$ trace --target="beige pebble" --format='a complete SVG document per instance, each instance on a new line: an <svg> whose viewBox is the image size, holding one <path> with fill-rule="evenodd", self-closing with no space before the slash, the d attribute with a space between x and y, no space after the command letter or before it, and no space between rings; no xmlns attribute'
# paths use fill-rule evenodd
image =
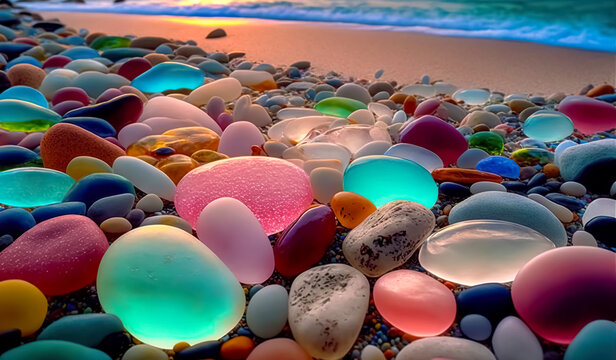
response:
<svg viewBox="0 0 616 360"><path fill-rule="evenodd" d="M131 223L126 219L121 217L112 217L102 222L100 225L101 230L107 233L120 234L130 231L132 227Z"/></svg>
<svg viewBox="0 0 616 360"><path fill-rule="evenodd" d="M582 230L579 230L572 234L572 244L575 246L588 246L597 247L597 243L593 235L587 232Z"/></svg>
<svg viewBox="0 0 616 360"><path fill-rule="evenodd" d="M587 190L584 185L581 184L577 182L571 181L567 181L561 185L560 190L563 194L579 197L583 196L586 194Z"/></svg>
<svg viewBox="0 0 616 360"><path fill-rule="evenodd" d="M320 167L324 167L334 169L343 172L342 164L339 160L335 159L311 159L313 160L308 160L304 162L303 167L307 174L309 174L315 169Z"/></svg>
<svg viewBox="0 0 616 360"><path fill-rule="evenodd" d="M156 212L162 210L164 205L162 200L155 194L148 194L141 199L136 203L136 208L140 209L147 213L151 213Z"/></svg>
<svg viewBox="0 0 616 360"><path fill-rule="evenodd" d="M12 86L21 85L28 86L33 88L38 89L46 75L45 71L38 67L31 64L26 63L22 63L13 66L8 70L7 75L10 81Z"/></svg>
<svg viewBox="0 0 616 360"><path fill-rule="evenodd" d="M542 205L552 212L561 222L566 223L570 223L573 219L573 214L570 210L565 207L550 200L539 194L529 194L528 198Z"/></svg>
<svg viewBox="0 0 616 360"><path fill-rule="evenodd" d="M311 171L310 175L310 179L315 199L322 204L328 204L333 196L337 193L343 190L343 172L327 167L320 167Z"/></svg>

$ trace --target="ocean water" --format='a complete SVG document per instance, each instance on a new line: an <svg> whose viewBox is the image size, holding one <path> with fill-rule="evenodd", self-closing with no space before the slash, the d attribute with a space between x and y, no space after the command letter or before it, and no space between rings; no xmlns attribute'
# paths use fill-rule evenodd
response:
<svg viewBox="0 0 616 360"><path fill-rule="evenodd" d="M239 17L282 20L332 22L371 25L395 31L411 31L442 35L527 41L552 45L611 52L616 52L616 0L288 0L284 1L268 0L127 0L123 3L113 5L111 0L86 0L88 4L71 4L56 2L23 2L26 7L37 10L84 11L119 13L211 17Z"/></svg>

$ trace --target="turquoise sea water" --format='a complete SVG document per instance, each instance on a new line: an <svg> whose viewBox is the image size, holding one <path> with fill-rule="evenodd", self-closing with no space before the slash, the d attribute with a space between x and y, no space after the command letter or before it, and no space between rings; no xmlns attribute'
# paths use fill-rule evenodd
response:
<svg viewBox="0 0 616 360"><path fill-rule="evenodd" d="M127 0L121 4L112 5L110 0L86 0L87 4L70 4L55 2L24 2L27 7L39 10L86 11L139 14L217 17L244 17L251 18L349 23L380 26L395 31L412 31L443 35L528 41L546 44L612 52L616 52L616 1L611 0L412 0L235 0Z"/></svg>

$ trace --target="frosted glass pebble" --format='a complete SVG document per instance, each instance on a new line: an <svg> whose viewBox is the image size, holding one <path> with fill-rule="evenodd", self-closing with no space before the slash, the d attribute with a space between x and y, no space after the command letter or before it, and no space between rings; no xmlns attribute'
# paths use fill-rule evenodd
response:
<svg viewBox="0 0 616 360"><path fill-rule="evenodd" d="M382 351L377 347L373 345L367 345L362 349L361 356L360 360L386 360L386 358Z"/></svg>
<svg viewBox="0 0 616 360"><path fill-rule="evenodd" d="M463 317L460 322L460 327L463 333L468 337L473 340L478 341L483 341L487 339L491 336L492 332L492 326L489 320L485 317L481 315L477 314L470 314Z"/></svg>
<svg viewBox="0 0 616 360"><path fill-rule="evenodd" d="M372 141L367 143L360 148L353 154L353 158L356 159L366 156L377 155L383 155L391 146L391 142L387 141L380 140L378 141Z"/></svg>
<svg viewBox="0 0 616 360"><path fill-rule="evenodd" d="M414 84L403 87L400 91L404 94L411 95L418 95L423 97L428 98L432 97L436 95L436 90L434 86L427 84Z"/></svg>
<svg viewBox="0 0 616 360"><path fill-rule="evenodd" d="M265 71L241 70L234 70L229 76L229 77L237 79L242 85L250 88L254 90L261 91L273 89L278 88L273 78L272 74Z"/></svg>
<svg viewBox="0 0 616 360"><path fill-rule="evenodd" d="M481 105L485 103L489 100L490 96L490 92L484 89L468 89L466 90L459 90L455 92L452 96L456 101L462 101L469 105Z"/></svg>
<svg viewBox="0 0 616 360"><path fill-rule="evenodd" d="M314 196L317 201L323 204L328 204L334 195L343 190L343 173L340 171L335 169L324 167L314 169L310 173L310 180Z"/></svg>
<svg viewBox="0 0 616 360"><path fill-rule="evenodd" d="M226 127L221 136L219 145L217 151L231 157L244 156L248 156L252 154L251 148L253 145L260 146L264 144L265 140L260 130L252 123L244 121L235 122Z"/></svg>
<svg viewBox="0 0 616 360"><path fill-rule="evenodd" d="M278 120L284 120L293 118L297 118L309 116L317 116L321 113L313 109L300 107L296 108L292 107L288 107L280 110L277 114Z"/></svg>
<svg viewBox="0 0 616 360"><path fill-rule="evenodd" d="M544 359L542 347L534 334L522 320L514 316L509 316L500 321L493 334L492 343L495 354L499 360L540 360Z"/></svg>
<svg viewBox="0 0 616 360"><path fill-rule="evenodd" d="M328 143L308 143L299 145L294 148L287 149L283 154L283 158L287 159L290 158L298 158L305 161L315 159L336 159L340 161L345 169L349 163L351 158L351 152L346 148L339 145Z"/></svg>
<svg viewBox="0 0 616 360"><path fill-rule="evenodd" d="M416 162L430 172L438 168L443 168L444 166L442 161L438 155L422 147L416 145L400 143L390 147L384 154L388 156L398 157Z"/></svg>
<svg viewBox="0 0 616 360"><path fill-rule="evenodd" d="M580 197L584 196L586 194L587 190L584 185L581 184L577 182L571 181L567 181L560 186L559 190L564 194L573 196Z"/></svg>
<svg viewBox="0 0 616 360"><path fill-rule="evenodd" d="M391 109L387 106L381 103L373 103L375 102L368 104L368 110L375 114L377 118L383 116L387 116L392 117L393 115L393 110Z"/></svg>
<svg viewBox="0 0 616 360"><path fill-rule="evenodd" d="M186 97L185 101L197 106L202 106L208 103L213 96L217 96L221 98L226 102L233 101L240 97L241 93L241 86L240 81L232 77L221 79L203 85L195 89Z"/></svg>
<svg viewBox="0 0 616 360"><path fill-rule="evenodd" d="M279 285L268 285L261 289L251 298L246 311L246 321L249 328L254 334L264 339L271 338L279 334L287 323L288 311L288 294L286 289Z"/></svg>
<svg viewBox="0 0 616 360"><path fill-rule="evenodd" d="M89 59L78 59L72 61L63 67L65 69L72 70L76 72L81 73L87 71L95 71L103 73L107 73L109 71L107 67L101 63L95 60Z"/></svg>
<svg viewBox="0 0 616 360"><path fill-rule="evenodd" d="M470 186L470 190L472 194L476 194L478 193L490 191L494 191L507 192L507 188L503 185L502 184L488 181L481 181L475 183Z"/></svg>
<svg viewBox="0 0 616 360"><path fill-rule="evenodd" d="M114 173L122 176L128 179L136 187L146 193L153 193L167 200L173 201L176 188L174 183L165 173L153 166L137 158L129 156L120 156L114 162L112 168Z"/></svg>
<svg viewBox="0 0 616 360"><path fill-rule="evenodd" d="M122 128L118 134L118 141L124 148L128 148L132 144L147 136L155 134L154 133L151 127L144 123L133 123L129 124Z"/></svg>
<svg viewBox="0 0 616 360"><path fill-rule="evenodd" d="M347 118L348 119L353 121L358 124L366 124L370 125L374 124L375 120L375 118L371 111L367 109L359 109L350 114Z"/></svg>
<svg viewBox="0 0 616 360"><path fill-rule="evenodd" d="M582 230L579 230L572 234L572 244L575 246L588 246L597 247L597 243L593 235L587 232Z"/></svg>
<svg viewBox="0 0 616 360"><path fill-rule="evenodd" d="M616 217L616 200L607 198L599 198L594 200L588 205L584 214L582 218L583 225L586 225L589 221L595 217L600 216L605 216Z"/></svg>
<svg viewBox="0 0 616 360"><path fill-rule="evenodd" d="M187 102L166 96L159 96L151 99L145 105L142 113L138 121L141 122L149 118L156 117L167 117L177 119L191 120L199 124L204 127L208 128L220 135L222 131L219 125L203 111Z"/></svg>

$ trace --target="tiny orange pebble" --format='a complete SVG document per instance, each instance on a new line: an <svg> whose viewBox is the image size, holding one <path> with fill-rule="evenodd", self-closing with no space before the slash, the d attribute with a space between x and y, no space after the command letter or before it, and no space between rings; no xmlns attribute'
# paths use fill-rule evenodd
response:
<svg viewBox="0 0 616 360"><path fill-rule="evenodd" d="M560 176L560 172L559 167L553 164L549 163L545 165L543 169L544 174L549 178L556 178Z"/></svg>
<svg viewBox="0 0 616 360"><path fill-rule="evenodd" d="M254 342L249 338L245 336L238 336L233 338L222 344L220 351L220 354L223 359L230 360L242 360L247 358L250 353L254 348Z"/></svg>
<svg viewBox="0 0 616 360"><path fill-rule="evenodd" d="M457 285L451 282L447 281L446 280L443 284L448 288L452 290L455 290L457 287Z"/></svg>
<svg viewBox="0 0 616 360"><path fill-rule="evenodd" d="M415 110L417 107L417 102L416 98L412 95L408 95L404 101L403 106L404 112L407 114L413 114Z"/></svg>
<svg viewBox="0 0 616 360"><path fill-rule="evenodd" d="M389 97L389 101L390 100L397 104L403 104L405 100L408 96L407 94L399 93L394 93Z"/></svg>
<svg viewBox="0 0 616 360"><path fill-rule="evenodd" d="M384 357L385 355L386 359L392 359L395 355L395 353L390 349L389 349L384 352Z"/></svg>
<svg viewBox="0 0 616 360"><path fill-rule="evenodd" d="M187 348L191 345L186 342L182 341L177 343L173 346L173 351L176 353L178 353Z"/></svg>

